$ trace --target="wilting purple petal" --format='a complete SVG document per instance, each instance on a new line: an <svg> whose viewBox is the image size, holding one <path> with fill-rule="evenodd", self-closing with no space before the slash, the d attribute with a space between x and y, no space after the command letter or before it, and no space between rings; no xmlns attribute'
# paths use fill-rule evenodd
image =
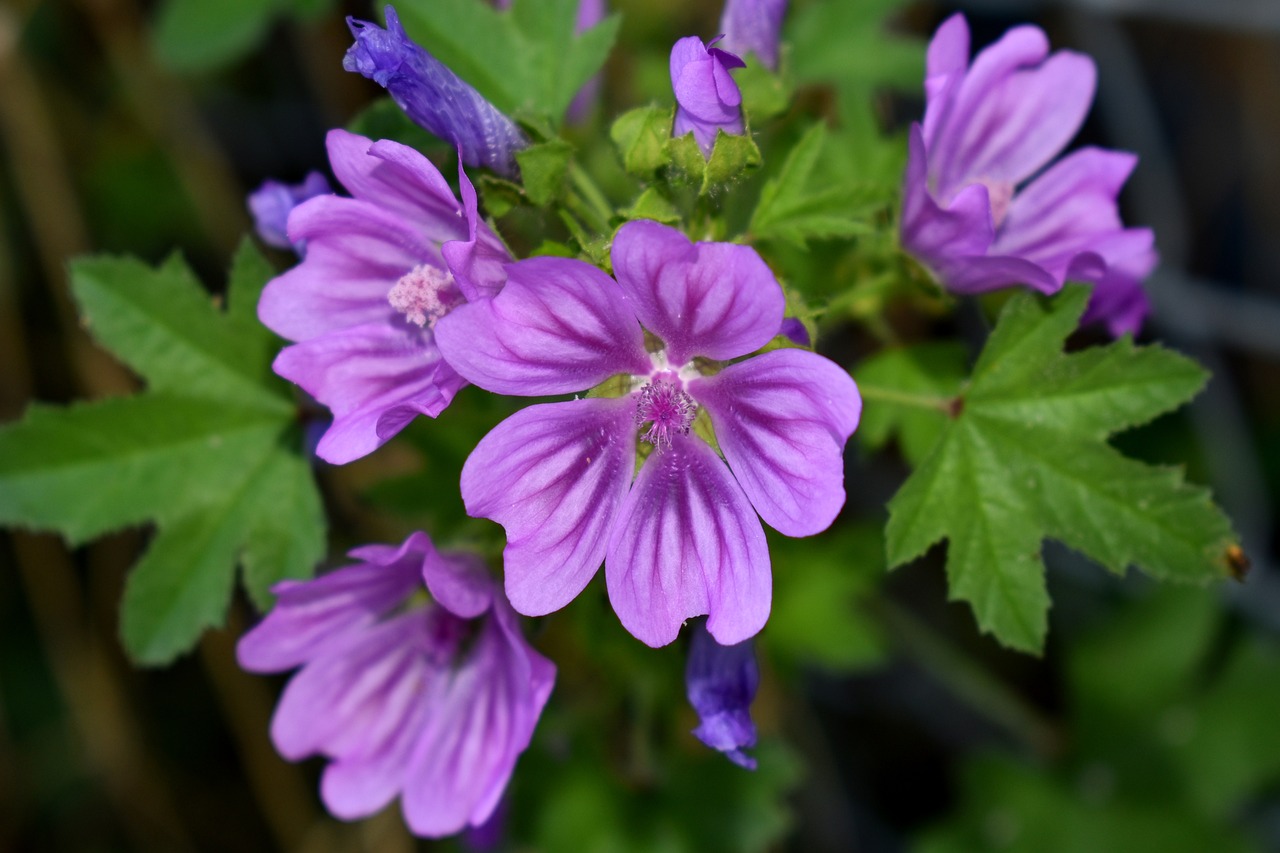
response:
<svg viewBox="0 0 1280 853"><path fill-rule="evenodd" d="M631 479L636 446L633 399L629 398L594 398L531 406L506 419L481 440L464 465L461 478L462 497L469 515L490 518L505 526L508 540L504 555L507 594L516 610L527 615L542 615L565 606L587 585L604 558L610 531Z"/></svg>
<svg viewBox="0 0 1280 853"><path fill-rule="evenodd" d="M700 619L692 627L686 671L687 698L699 716L701 724L692 732L706 745L723 753L735 763L747 769L756 769L756 761L742 750L756 744L756 728L750 716L750 707L758 688L760 677L752 640L730 645L721 645L709 634Z"/></svg>
<svg viewBox="0 0 1280 853"><path fill-rule="evenodd" d="M644 348L643 333L621 289L611 277L583 261L538 256L507 266L508 282L498 297L462 306L440 321L435 334L446 359L459 373L478 386L495 393L528 396L584 391L619 373L645 373L651 364Z"/></svg>
<svg viewBox="0 0 1280 853"><path fill-rule="evenodd" d="M528 140L511 119L503 114L446 66L409 38L392 6L387 6L384 11L387 27L383 29L372 23L348 17L348 24L356 41L344 57L343 68L359 73L384 87L400 107L412 120L440 138L454 145L468 166L483 166L508 176L516 174L515 152L528 146Z"/></svg>
<svg viewBox="0 0 1280 853"><path fill-rule="evenodd" d="M641 324L664 341L669 362L676 366L696 356L725 360L748 354L771 340L781 328L786 300L774 275L755 251L748 246L703 242L693 244L676 229L648 220L628 222L616 234L612 249L614 272Z"/></svg>
<svg viewBox="0 0 1280 853"><path fill-rule="evenodd" d="M611 602L625 628L647 645L659 647L674 641L684 620L709 613L708 630L723 643L738 643L756 634L767 620L772 600L768 552L763 531L747 499L725 465L700 437L675 435L670 446L649 456L622 506L610 541L606 563L606 580Z"/></svg>
<svg viewBox="0 0 1280 853"><path fill-rule="evenodd" d="M729 366L715 375L690 381L689 393L710 412L717 441L739 484L764 521L786 536L809 536L826 529L844 505L843 448L858 423L862 403L853 379L833 362L812 352L782 348Z"/></svg>
<svg viewBox="0 0 1280 853"><path fill-rule="evenodd" d="M778 65L780 33L787 6L787 0L726 0L720 22L720 30L723 34L722 46L727 51L742 56L753 52L767 68L776 70Z"/></svg>
<svg viewBox="0 0 1280 853"><path fill-rule="evenodd" d="M253 218L256 233L266 245L282 249L293 249L302 255L303 244L294 244L288 239L287 226L289 214L300 203L316 196L333 193L328 181L320 172L311 171L301 183L291 185L269 179L247 197L247 205Z"/></svg>
<svg viewBox="0 0 1280 853"><path fill-rule="evenodd" d="M744 63L735 55L719 48L708 49L698 37L690 36L676 41L670 56L670 76L677 104L672 136L679 137L692 132L705 158L710 159L718 130L738 136L745 132L739 88L728 73L730 68L743 67Z"/></svg>

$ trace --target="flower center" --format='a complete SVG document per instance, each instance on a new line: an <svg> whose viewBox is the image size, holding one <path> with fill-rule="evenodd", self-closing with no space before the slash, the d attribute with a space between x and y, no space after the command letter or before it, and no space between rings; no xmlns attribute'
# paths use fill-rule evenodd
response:
<svg viewBox="0 0 1280 853"><path fill-rule="evenodd" d="M428 606L425 614L427 621L426 644L426 655L438 665L446 665L454 660L473 632L474 620L462 618L454 615L440 605Z"/></svg>
<svg viewBox="0 0 1280 853"><path fill-rule="evenodd" d="M987 187L990 207L994 227L999 229L1005 218L1015 191L1015 185L1006 181L1001 181L985 178L976 181Z"/></svg>
<svg viewBox="0 0 1280 853"><path fill-rule="evenodd" d="M640 437L656 448L670 447L674 434L688 435L697 411L697 405L689 394L685 392L679 379L673 376L661 374L654 377L639 389L636 416L637 425L650 424Z"/></svg>
<svg viewBox="0 0 1280 853"><path fill-rule="evenodd" d="M420 264L401 277L390 290L387 298L392 308L418 327L433 328L437 321L463 300L451 274L426 264Z"/></svg>

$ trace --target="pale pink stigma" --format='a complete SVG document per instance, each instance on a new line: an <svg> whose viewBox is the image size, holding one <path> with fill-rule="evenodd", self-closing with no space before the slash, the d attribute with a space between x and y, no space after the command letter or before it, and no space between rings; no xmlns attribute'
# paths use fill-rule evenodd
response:
<svg viewBox="0 0 1280 853"><path fill-rule="evenodd" d="M451 274L426 264L422 264L415 267L398 280L388 294L388 300L392 308L417 326L434 328L435 323L463 299Z"/></svg>
<svg viewBox="0 0 1280 853"><path fill-rule="evenodd" d="M636 419L638 425L649 423L649 428L640 435L655 448L670 447L673 434L688 435L697 411L697 405L685 391L677 379L659 375L639 389Z"/></svg>

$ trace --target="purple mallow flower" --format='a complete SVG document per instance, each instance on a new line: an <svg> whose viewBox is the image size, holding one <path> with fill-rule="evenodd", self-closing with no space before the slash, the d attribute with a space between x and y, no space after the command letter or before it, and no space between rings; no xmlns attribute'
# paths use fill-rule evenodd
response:
<svg viewBox="0 0 1280 853"><path fill-rule="evenodd" d="M284 581L274 588L277 604L265 619L241 639L237 651L242 668L263 674L301 668L288 684L272 719L271 736L278 751L290 761L321 754L330 760L320 784L327 809L340 819L356 819L376 813L399 795L407 824L417 835L437 837L484 824L498 804L517 759L526 747L554 684L555 667L524 641L516 616L476 556L439 553L424 533L414 533L400 547L369 545L350 552L355 563L310 581Z"/></svg>
<svg viewBox="0 0 1280 853"><path fill-rule="evenodd" d="M964 16L956 14L943 23L928 46L925 121L911 128L900 238L905 249L930 268L947 290L966 295L1022 283L1044 293L1056 292L1067 279L1096 283L1097 291L1087 319L1105 321L1113 331L1136 329L1147 309L1140 283L1156 262L1151 230L1122 226L1115 199L1137 162L1134 155L1091 147L1079 150L1045 168L1078 131L1094 95L1096 72L1091 58L1068 50L1049 55L1046 35L1035 26L1016 27L969 62L969 32Z"/></svg>
<svg viewBox="0 0 1280 853"><path fill-rule="evenodd" d="M301 183L292 185L269 179L247 197L247 206L254 221L255 231L265 245L281 249L293 249L300 255L304 254L303 243L294 244L288 239L287 224L289 215L296 206L311 198L332 193L332 189L326 178L318 172L311 171Z"/></svg>
<svg viewBox="0 0 1280 853"><path fill-rule="evenodd" d="M737 56L719 48L706 46L697 36L690 36L675 42L670 57L670 76L677 104L672 134L676 138L692 132L705 157L710 160L718 130L739 136L745 132L741 103L741 92L729 73L730 69L744 67L745 63Z"/></svg>
<svg viewBox="0 0 1280 853"><path fill-rule="evenodd" d="M530 406L503 421L481 441L464 465L460 489L469 515L493 519L506 527L506 589L515 609L532 616L560 609L580 593L605 559L608 596L626 629L652 647L670 643L686 618L709 613L708 629L722 643L735 644L756 634L768 618L771 594L769 558L759 516L784 535L805 536L826 529L844 504L842 448L858 422L861 402L852 378L834 363L805 349L781 349L736 362L779 334L784 312L784 293L767 266L750 246L691 242L680 232L648 220L623 225L611 246L616 280L583 261L545 256L508 265L509 282L496 299L462 306L440 322L436 332L445 357L468 381L496 393L529 396L565 394L604 385L622 396L595 396ZM713 426L719 452L702 438ZM648 455L636 475L638 443Z"/></svg>
<svg viewBox="0 0 1280 853"><path fill-rule="evenodd" d="M317 455L334 464L346 463L374 451L419 414L435 417L446 407L465 382L441 357L434 338L435 322L458 304L495 294L505 279L503 265L511 260L500 240L478 217L475 190L459 167L463 203L459 203L438 170L417 151L389 140L375 141L337 129L326 139L333 172L354 197L320 196L298 206L289 218L289 240L308 242L304 262L267 283L257 310L264 325L295 343L281 351L273 368L331 409L335 420L317 446Z"/></svg>
<svg viewBox="0 0 1280 853"><path fill-rule="evenodd" d="M742 750L755 745L757 736L755 725L750 715L750 707L758 688L760 677L752 640L727 646L717 643L700 621L693 627L686 670L686 687L688 700L699 716L700 724L693 732L704 744L721 752L740 767L755 770L757 761Z"/></svg>
<svg viewBox="0 0 1280 853"><path fill-rule="evenodd" d="M720 29L724 34L722 43L725 49L741 56L754 53L763 65L775 71L778 65L780 33L787 6L787 0L726 0L720 22Z"/></svg>
<svg viewBox="0 0 1280 853"><path fill-rule="evenodd" d="M356 41L344 57L343 68L359 73L384 87L403 111L416 123L457 148L465 165L486 167L509 177L517 174L515 152L528 146L529 141L514 122L407 35L393 7L385 6L386 30L370 22L348 18L348 24Z"/></svg>

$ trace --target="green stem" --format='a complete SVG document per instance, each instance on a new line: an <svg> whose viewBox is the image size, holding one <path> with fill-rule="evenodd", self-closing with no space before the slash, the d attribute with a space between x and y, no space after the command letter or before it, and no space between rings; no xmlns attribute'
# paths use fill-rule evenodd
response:
<svg viewBox="0 0 1280 853"><path fill-rule="evenodd" d="M589 220L589 224L605 237L610 232L609 223L614 213L613 207L590 175L576 161L569 164L569 178L575 192L571 195L578 203L578 214Z"/></svg>
<svg viewBox="0 0 1280 853"><path fill-rule="evenodd" d="M955 404L954 398L925 394L919 394L871 385L859 383L859 392L864 399L919 408L934 409L950 415Z"/></svg>
<svg viewBox="0 0 1280 853"><path fill-rule="evenodd" d="M1016 692L952 646L909 612L884 598L867 603L868 609L888 631L899 649L963 702L1025 743L1040 756L1051 757L1061 752L1062 739L1057 727L1053 722Z"/></svg>

